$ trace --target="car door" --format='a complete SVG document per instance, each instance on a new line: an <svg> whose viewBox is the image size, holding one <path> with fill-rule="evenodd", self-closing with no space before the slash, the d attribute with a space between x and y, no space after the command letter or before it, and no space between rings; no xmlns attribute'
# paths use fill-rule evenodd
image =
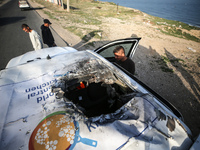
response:
<svg viewBox="0 0 200 150"><path fill-rule="evenodd" d="M115 56L114 58L113 50L114 50L116 46L123 46L125 50L125 55L130 58L132 58L133 57L139 42L141 38L127 38L129 39L124 39L113 41L104 45L100 47L93 51L95 52L102 56L111 62L115 62L114 61ZM142 86L153 95L163 104L170 110L179 118L182 120L183 120L183 116L182 115L173 105L158 94L145 84L134 76L134 75L130 73L120 66L118 64L114 63L114 64L131 78L136 81L136 82Z"/></svg>
<svg viewBox="0 0 200 150"><path fill-rule="evenodd" d="M125 51L125 55L130 58L132 58L133 57L139 42L141 38L129 38L125 39L122 39L113 41L102 46L94 50L94 52L95 52L102 56L110 61L112 61L114 58L113 50L114 50L116 46L120 46L119 45L124 47Z"/></svg>

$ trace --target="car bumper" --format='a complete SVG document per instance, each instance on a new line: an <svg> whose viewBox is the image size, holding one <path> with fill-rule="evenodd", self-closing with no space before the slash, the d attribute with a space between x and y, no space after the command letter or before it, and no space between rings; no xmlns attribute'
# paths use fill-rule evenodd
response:
<svg viewBox="0 0 200 150"><path fill-rule="evenodd" d="M31 7L28 5L19 5L19 8L24 9L29 9Z"/></svg>

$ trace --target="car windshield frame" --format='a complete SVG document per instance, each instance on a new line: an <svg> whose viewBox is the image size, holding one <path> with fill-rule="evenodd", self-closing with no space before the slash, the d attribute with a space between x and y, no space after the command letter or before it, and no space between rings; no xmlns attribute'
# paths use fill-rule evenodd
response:
<svg viewBox="0 0 200 150"><path fill-rule="evenodd" d="M130 58L132 58L134 55L137 48L139 42L141 38L128 38L126 39L121 39L110 42L94 50L94 52L98 53L98 54L107 59L114 58L114 56L113 51L116 46L123 46L125 50L125 55Z"/></svg>

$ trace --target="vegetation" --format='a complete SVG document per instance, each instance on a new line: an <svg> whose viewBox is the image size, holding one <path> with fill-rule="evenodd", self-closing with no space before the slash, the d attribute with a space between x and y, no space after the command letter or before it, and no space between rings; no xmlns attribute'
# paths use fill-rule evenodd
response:
<svg viewBox="0 0 200 150"><path fill-rule="evenodd" d="M189 33L184 32L180 29L178 29L175 27L170 27L172 28L165 27L163 31L161 28L161 32L167 34L167 35L171 35L177 37L187 39L187 40L191 40L196 42L200 42L200 39L194 36L189 34Z"/></svg>
<svg viewBox="0 0 200 150"><path fill-rule="evenodd" d="M44 11L44 13L48 15L51 19L55 19L58 20L53 13L52 13L48 11Z"/></svg>
<svg viewBox="0 0 200 150"><path fill-rule="evenodd" d="M196 63L200 66L200 55L197 59Z"/></svg>
<svg viewBox="0 0 200 150"><path fill-rule="evenodd" d="M49 11L44 10L44 13L48 15L51 19L55 19L57 20L61 19L67 22L66 25L63 25L64 28L77 35L82 38L82 40L86 42L90 40L92 36L93 37L99 39L101 39L101 33L104 31L88 27L92 25L100 27L102 23L102 18L109 18L107 17L117 18L121 20L126 20L130 18L131 17L138 15L142 15L142 13L137 11L135 12L132 8L131 10L124 7L118 6L114 3L110 2L103 2L91 0L75 0L77 1L71 0L70 3L70 12L68 12L60 7L49 2L42 0L37 0L35 1L45 6ZM90 45L94 45L92 44L90 43ZM89 26L87 27L84 25Z"/></svg>
<svg viewBox="0 0 200 150"><path fill-rule="evenodd" d="M178 28L182 27L180 28L185 29L189 31L193 29L194 30L200 30L200 28L193 26L191 26L182 22L171 20L166 19L152 16L151 17L152 22L153 22L158 25L163 25L172 26Z"/></svg>
<svg viewBox="0 0 200 150"><path fill-rule="evenodd" d="M78 36L82 38L82 40L86 42L90 40L92 38L100 39L101 37L102 30L93 30L89 28L80 28L82 27L77 28L76 26L71 26L67 27L64 28L68 29L71 33L72 32ZM84 31L88 34L84 35L82 34L83 30Z"/></svg>
<svg viewBox="0 0 200 150"><path fill-rule="evenodd" d="M151 21L155 24L159 26L159 30L163 33L169 35L171 35L176 37L183 38L188 40L197 41L195 42L200 42L200 38L189 34L189 33L182 31L184 30L188 31L193 30L200 30L200 28L193 26L191 26L182 22L171 20L169 20L157 17L151 16Z"/></svg>
<svg viewBox="0 0 200 150"><path fill-rule="evenodd" d="M85 28L79 26L83 25L90 25L99 26L99 28L102 24L102 20L105 18L110 18L110 17L119 19L125 22L131 19L136 16L140 16L144 17L142 12L132 9L116 5L115 3L111 2L104 2L93 0L70 0L70 12L66 12L68 11L62 9L62 7L58 6L46 1L42 0L35 0L36 2L41 4L45 6L49 11L44 10L46 11L45 12L51 19L55 19L59 20L62 19L62 23L64 21L71 25L63 26L66 28L70 31L83 38L83 35L87 35L91 33L94 33L93 37L95 37L100 38L96 29L93 29L89 27ZM147 15L145 20L146 20L150 21L152 25L156 25L159 30L163 33L169 35L194 41L199 42L200 42L200 37L196 37L190 34L189 33L190 30L200 30L200 28L194 27L178 21L169 20L149 15ZM64 6L66 6L66 1L64 1Z"/></svg>
<svg viewBox="0 0 200 150"><path fill-rule="evenodd" d="M178 67L176 64L177 62L181 64L182 66L186 67L185 63L184 65L184 60L177 58L171 59L165 56L162 56L161 54L161 58L155 61L160 65L161 70L164 72L168 72L173 73L174 72L173 69L169 68L168 66L169 62L170 64L174 64L172 65Z"/></svg>

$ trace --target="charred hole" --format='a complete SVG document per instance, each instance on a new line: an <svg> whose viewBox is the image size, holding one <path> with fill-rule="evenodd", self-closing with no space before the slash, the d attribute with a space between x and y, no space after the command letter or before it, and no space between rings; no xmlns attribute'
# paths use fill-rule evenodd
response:
<svg viewBox="0 0 200 150"><path fill-rule="evenodd" d="M113 84L106 84L102 82L97 83L93 82L94 83L87 84L87 82L83 81L84 82L77 83L72 86L69 87L65 90L64 97L69 100L73 102L87 117L91 117L98 116L102 114L114 113L115 111L121 107L131 99L133 95L130 96L130 93L134 92L128 87L122 87L115 83Z"/></svg>
<svg viewBox="0 0 200 150"><path fill-rule="evenodd" d="M52 87L54 92L58 95L59 91L56 89L61 89L64 100L73 102L76 106L79 109L88 117L93 117L105 114L113 113L120 108L126 103L132 99L137 92L133 90L127 85L114 73L100 62L96 60L88 60L84 61L73 68L77 68L77 70L71 71L66 76L59 80L57 84Z"/></svg>

